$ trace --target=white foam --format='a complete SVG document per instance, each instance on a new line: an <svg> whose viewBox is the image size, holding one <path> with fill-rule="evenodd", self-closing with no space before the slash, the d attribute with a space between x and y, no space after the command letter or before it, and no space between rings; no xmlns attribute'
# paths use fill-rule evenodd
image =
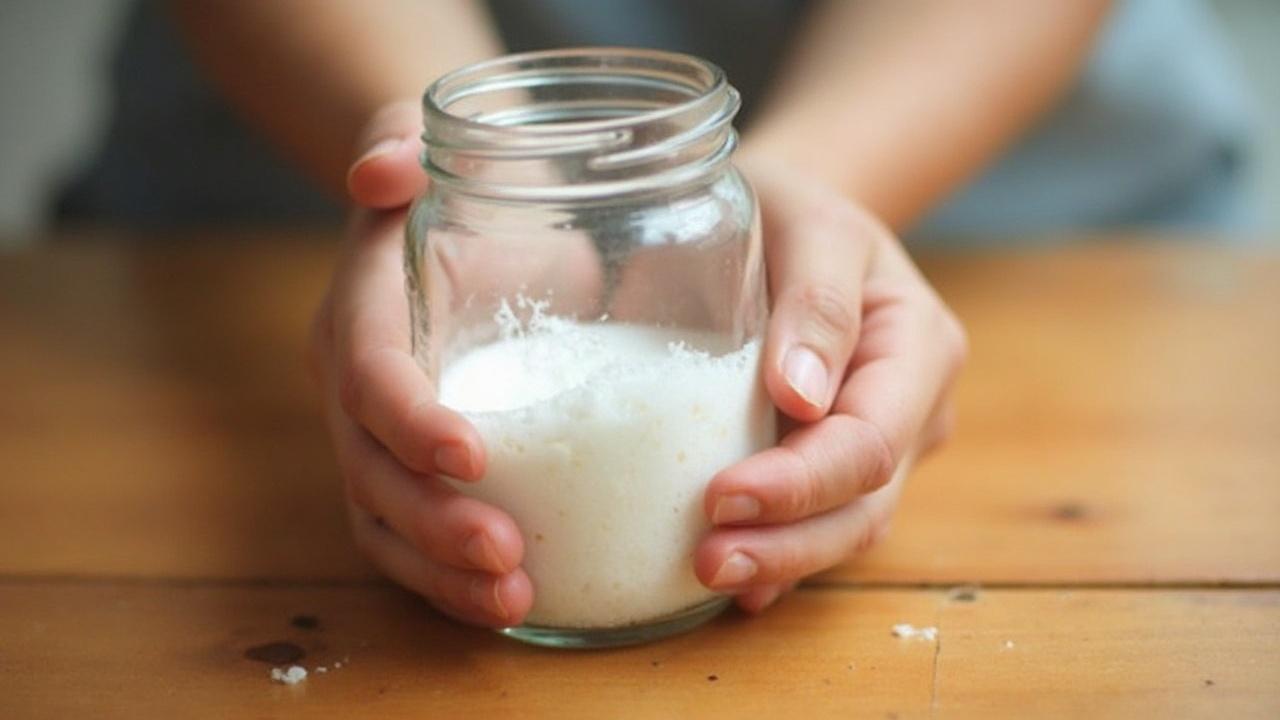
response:
<svg viewBox="0 0 1280 720"><path fill-rule="evenodd" d="M641 622L689 607L713 596L694 576L691 558L695 545L708 528L701 506L706 484L717 471L774 443L774 413L759 381L759 344L756 340L735 351L725 336L612 323L584 324L544 316L535 307L529 328L504 324L501 340L465 353L448 364L439 383L442 403L466 414L482 435L488 456L487 475L476 484L454 483L459 489L508 510L524 533L525 567L535 586L535 602L527 623L560 627L609 627Z"/></svg>

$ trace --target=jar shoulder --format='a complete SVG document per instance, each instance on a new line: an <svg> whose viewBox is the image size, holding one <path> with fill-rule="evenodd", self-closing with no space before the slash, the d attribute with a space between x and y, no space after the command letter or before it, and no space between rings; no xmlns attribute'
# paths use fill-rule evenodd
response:
<svg viewBox="0 0 1280 720"><path fill-rule="evenodd" d="M576 203L549 204L506 201L499 199L467 195L436 186L414 201L409 212L407 227L408 237L420 241L433 233L480 235L491 237L519 237L535 229L553 233L583 233L638 245L695 244L750 234L757 221L756 199L753 190L743 175L730 164L718 172L701 180L655 192Z"/></svg>

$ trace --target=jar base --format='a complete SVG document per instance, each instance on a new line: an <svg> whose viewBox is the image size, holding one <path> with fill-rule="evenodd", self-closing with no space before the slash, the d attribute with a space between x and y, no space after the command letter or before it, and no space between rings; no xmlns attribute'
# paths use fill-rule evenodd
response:
<svg viewBox="0 0 1280 720"><path fill-rule="evenodd" d="M731 597L716 597L707 601L674 613L640 624L606 628L555 628L528 624L497 630L506 636L532 645L564 649L593 649L617 647L647 643L689 631L707 622L718 615L729 605Z"/></svg>

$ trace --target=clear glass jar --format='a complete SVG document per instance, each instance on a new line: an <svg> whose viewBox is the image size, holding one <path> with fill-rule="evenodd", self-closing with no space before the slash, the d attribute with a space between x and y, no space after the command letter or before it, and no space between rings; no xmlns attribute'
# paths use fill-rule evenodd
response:
<svg viewBox="0 0 1280 720"><path fill-rule="evenodd" d="M577 49L514 55L463 68L436 81L424 96L424 165L433 182L411 210L405 253L416 358L437 385L442 403L467 415L483 438L488 465L482 481L454 486L509 512L521 529L536 599L524 625L503 631L524 641L561 647L598 647L648 641L696 626L717 614L729 601L698 583L692 568L692 550L709 528L703 509L704 488L716 471L775 442L774 412L763 390L758 364L767 311L764 265L754 193L729 160L737 139L731 123L740 99L718 68L694 57L650 50Z"/></svg>

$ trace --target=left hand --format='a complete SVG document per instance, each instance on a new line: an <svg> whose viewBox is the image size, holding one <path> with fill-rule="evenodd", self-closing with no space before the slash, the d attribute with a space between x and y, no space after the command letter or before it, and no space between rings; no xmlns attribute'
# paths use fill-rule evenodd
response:
<svg viewBox="0 0 1280 720"><path fill-rule="evenodd" d="M788 168L757 159L742 162L760 198L772 307L762 363L766 388L778 409L796 424L783 432L779 444L727 468L712 479L705 496L705 512L715 527L695 552L695 569L701 581L713 589L736 594L739 606L752 613L764 609L803 578L831 567L877 542L885 533L913 460L945 439L951 420L950 391L968 347L963 327L916 268L898 240L868 212L830 188Z"/></svg>

